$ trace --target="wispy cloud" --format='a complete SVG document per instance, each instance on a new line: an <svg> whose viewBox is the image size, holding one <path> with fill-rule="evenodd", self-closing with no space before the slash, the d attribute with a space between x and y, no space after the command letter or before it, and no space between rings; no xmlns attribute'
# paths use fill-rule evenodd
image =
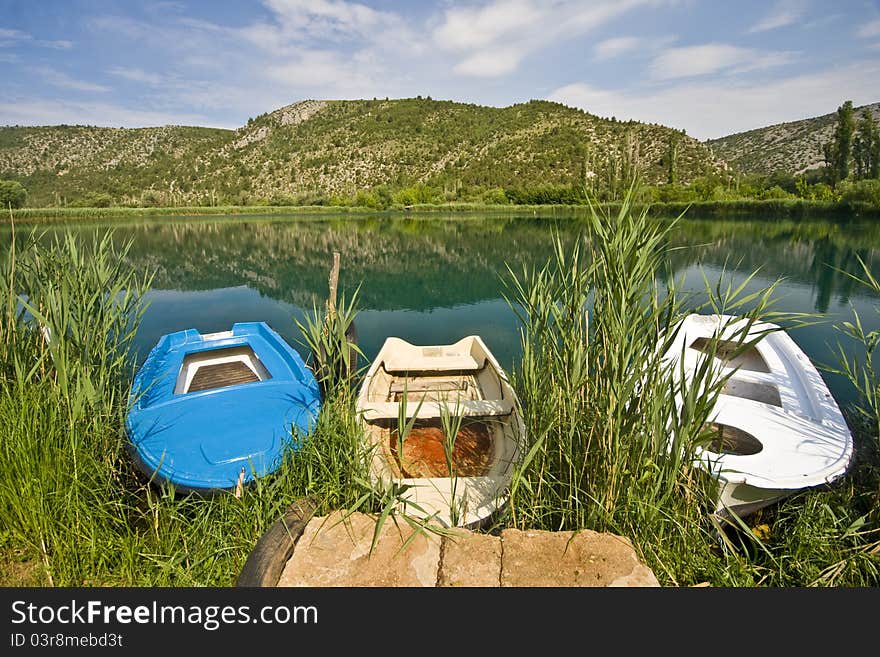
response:
<svg viewBox="0 0 880 657"><path fill-rule="evenodd" d="M182 24L221 31L234 38L241 39L276 57L294 55L299 48L328 49L332 41L341 49L346 48L368 48L384 49L404 46L412 51L422 51L424 41L416 35L401 15L391 11L380 11L360 3L343 0L262 0L271 15L270 19L258 21L240 27L226 28L203 21L181 19Z"/></svg>
<svg viewBox="0 0 880 657"><path fill-rule="evenodd" d="M14 47L24 45L30 45L59 50L67 50L73 47L73 42L68 40L48 40L36 39L32 35L22 31L13 29L0 28L0 47Z"/></svg>
<svg viewBox="0 0 880 657"><path fill-rule="evenodd" d="M432 32L433 41L441 49L456 53L462 58L454 65L454 71L464 75L492 77L508 74L516 70L523 59L549 45L587 33L612 20L638 7L666 4L661 0L604 0L588 3L571 0L561 0L551 3L537 2L533 0L495 0L477 7L454 7L446 10L441 23Z"/></svg>
<svg viewBox="0 0 880 657"><path fill-rule="evenodd" d="M111 74L131 81L143 83L156 86L160 85L163 81L163 77L157 74L148 72L138 68L115 67L107 71Z"/></svg>
<svg viewBox="0 0 880 657"><path fill-rule="evenodd" d="M61 88L79 91L90 92L110 92L110 88L99 84L74 78L60 71L47 67L31 67L31 72L49 84Z"/></svg>
<svg viewBox="0 0 880 657"><path fill-rule="evenodd" d="M599 42L593 46L593 58L597 61L604 61L627 55L652 56L657 50L670 47L676 40L674 36L640 37L624 36L622 37L613 37Z"/></svg>
<svg viewBox="0 0 880 657"><path fill-rule="evenodd" d="M34 42L37 46L60 50L68 50L74 47L74 42L67 40L53 40L49 41L45 40L38 40Z"/></svg>
<svg viewBox="0 0 880 657"><path fill-rule="evenodd" d="M594 46L594 58L598 60L606 60L618 57L623 54L637 49L643 43L642 39L634 37L616 37L601 41Z"/></svg>
<svg viewBox="0 0 880 657"><path fill-rule="evenodd" d="M0 113L7 125L32 125L85 124L111 127L128 126L192 125L201 126L217 124L204 115L177 112L167 113L126 107L109 103L64 100L41 98L7 98L0 101ZM235 127L233 126L215 126L219 127Z"/></svg>
<svg viewBox="0 0 880 657"><path fill-rule="evenodd" d="M265 0L264 4L275 13L282 30L289 34L322 38L372 38L383 30L397 26L401 23L399 16L392 12L379 11L360 3L341 0Z"/></svg>
<svg viewBox="0 0 880 657"><path fill-rule="evenodd" d="M679 78L701 76L720 72L739 73L789 64L797 59L798 53L779 51L766 51L723 44L714 43L667 49L659 54L650 65L649 72L651 77L656 80L669 80Z"/></svg>
<svg viewBox="0 0 880 657"><path fill-rule="evenodd" d="M813 0L752 3L740 11L745 26L725 38L705 36L713 11L695 0L434 0L431 5L371 0L259 0L218 14L208 3L148 1L132 12L124 2L99 5L113 8L114 15L85 15L60 12L70 24L54 47L76 47L84 56L73 58L48 48L36 51L38 34L29 28L38 23L6 22L0 29L0 51L0 60L7 65L10 95L42 84L57 87L52 94L65 101L115 90L113 101L150 114L128 114L132 118L206 115L208 125L242 124L248 117L305 98L403 97L424 94L466 102L503 105L542 95L573 80L590 85L571 87L582 95L608 100L608 114L620 116L647 96L673 107L673 98L662 94L758 88L797 71L821 72L857 52L876 56L877 14L863 4L856 12L844 7L821 13ZM683 114L667 114L672 125L723 125L727 113L698 118L686 108L692 99L676 106ZM797 21L802 29L785 31L783 47L773 31ZM639 92L601 91L621 84L641 85ZM627 81L620 80L623 68L600 63L618 60L626 66ZM825 39L821 54L812 47L819 36ZM668 36L669 25L675 25L676 37Z"/></svg>
<svg viewBox="0 0 880 657"><path fill-rule="evenodd" d="M789 26L797 22L805 13L807 8L804 0L778 0L768 14L766 15L749 29L749 33L757 33Z"/></svg>
<svg viewBox="0 0 880 657"><path fill-rule="evenodd" d="M880 19L865 23L857 32L857 35L862 38L872 38L880 36Z"/></svg>
<svg viewBox="0 0 880 657"><path fill-rule="evenodd" d="M687 130L687 134L702 139L715 138L764 126L833 112L843 99L851 99L856 106L876 102L875 90L880 88L880 59L863 61L813 74L798 75L776 81L758 80L709 80L697 82L684 82L648 91L602 89L583 83L576 83L560 87L548 95L548 99L578 107L595 114L662 124Z"/></svg>
<svg viewBox="0 0 880 657"><path fill-rule="evenodd" d="M266 73L272 78L287 85L316 89L330 90L335 97L351 98L372 89L379 72L375 63L366 55L354 58L344 57L333 51L325 50L302 50L297 56L295 60L269 67Z"/></svg>
<svg viewBox="0 0 880 657"><path fill-rule="evenodd" d="M3 28L0 28L0 46L8 47L16 42L29 40L32 38L30 35L19 30Z"/></svg>

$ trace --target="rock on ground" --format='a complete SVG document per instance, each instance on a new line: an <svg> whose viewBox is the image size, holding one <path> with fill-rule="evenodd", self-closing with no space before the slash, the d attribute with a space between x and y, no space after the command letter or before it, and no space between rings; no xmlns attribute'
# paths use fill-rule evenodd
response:
<svg viewBox="0 0 880 657"><path fill-rule="evenodd" d="M387 518L380 528L375 546L370 550L376 531L376 518L363 514L338 511L327 516L313 518L307 525L281 575L277 586L400 587L659 587L659 583L651 569L640 561L630 541L624 537L587 530L575 532L506 529L498 536L476 533L461 529L447 530L442 534L413 527L402 518Z"/></svg>

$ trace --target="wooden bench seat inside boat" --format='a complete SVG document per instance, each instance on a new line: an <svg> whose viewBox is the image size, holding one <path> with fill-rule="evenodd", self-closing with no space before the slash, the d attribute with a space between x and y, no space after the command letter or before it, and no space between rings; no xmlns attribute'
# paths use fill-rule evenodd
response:
<svg viewBox="0 0 880 657"><path fill-rule="evenodd" d="M455 371L470 372L482 370L486 364L485 359L481 362L469 354L452 356L439 353L435 356L428 355L414 356L411 352L398 355L393 354L384 360L384 369L389 372L415 372L419 371L430 372L441 372Z"/></svg>
<svg viewBox="0 0 880 657"><path fill-rule="evenodd" d="M440 417L444 406L451 415L465 417L487 417L509 415L514 409L513 399L504 399L500 400L465 400L445 402L427 401L421 403L410 401L406 402L406 417L431 418ZM395 402L364 402L360 410L365 420L373 420L395 418L399 417L401 403Z"/></svg>

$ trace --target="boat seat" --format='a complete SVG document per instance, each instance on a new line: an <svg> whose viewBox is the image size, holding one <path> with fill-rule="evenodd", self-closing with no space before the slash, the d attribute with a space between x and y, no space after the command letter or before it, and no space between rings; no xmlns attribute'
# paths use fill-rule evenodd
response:
<svg viewBox="0 0 880 657"><path fill-rule="evenodd" d="M453 402L447 402L427 401L422 403L410 401L406 403L406 417L431 418L441 417L441 409L445 406L451 415L457 415L463 417L481 417L502 416L510 414L514 409L514 405L511 399L501 400L462 400L457 403ZM394 402L366 402L361 405L360 410L365 420L394 419L399 418L400 403Z"/></svg>
<svg viewBox="0 0 880 657"><path fill-rule="evenodd" d="M829 475L838 471L841 459L848 460L848 454L842 455L840 447L840 432L846 428L833 423L814 420L799 414L788 412L777 406L740 398L723 396L717 402L713 422L734 427L749 434L761 444L762 449L756 453L744 455L727 454L711 457L717 460L716 466L728 481L741 482L764 488L800 488L822 484Z"/></svg>
<svg viewBox="0 0 880 657"><path fill-rule="evenodd" d="M447 355L429 356L414 356L410 354L401 354L400 356L392 355L384 359L384 369L389 372L442 371L478 371L485 367L485 360L481 363L469 355L451 356Z"/></svg>

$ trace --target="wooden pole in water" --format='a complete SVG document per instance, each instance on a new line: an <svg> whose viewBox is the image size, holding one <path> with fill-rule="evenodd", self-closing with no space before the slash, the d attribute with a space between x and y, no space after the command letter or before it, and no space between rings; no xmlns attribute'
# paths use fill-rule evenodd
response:
<svg viewBox="0 0 880 657"><path fill-rule="evenodd" d="M336 305L338 281L340 265L340 252L333 252L333 263L329 279L329 294L327 303L327 307L325 328L328 328L330 323L335 319L336 313Z"/></svg>

